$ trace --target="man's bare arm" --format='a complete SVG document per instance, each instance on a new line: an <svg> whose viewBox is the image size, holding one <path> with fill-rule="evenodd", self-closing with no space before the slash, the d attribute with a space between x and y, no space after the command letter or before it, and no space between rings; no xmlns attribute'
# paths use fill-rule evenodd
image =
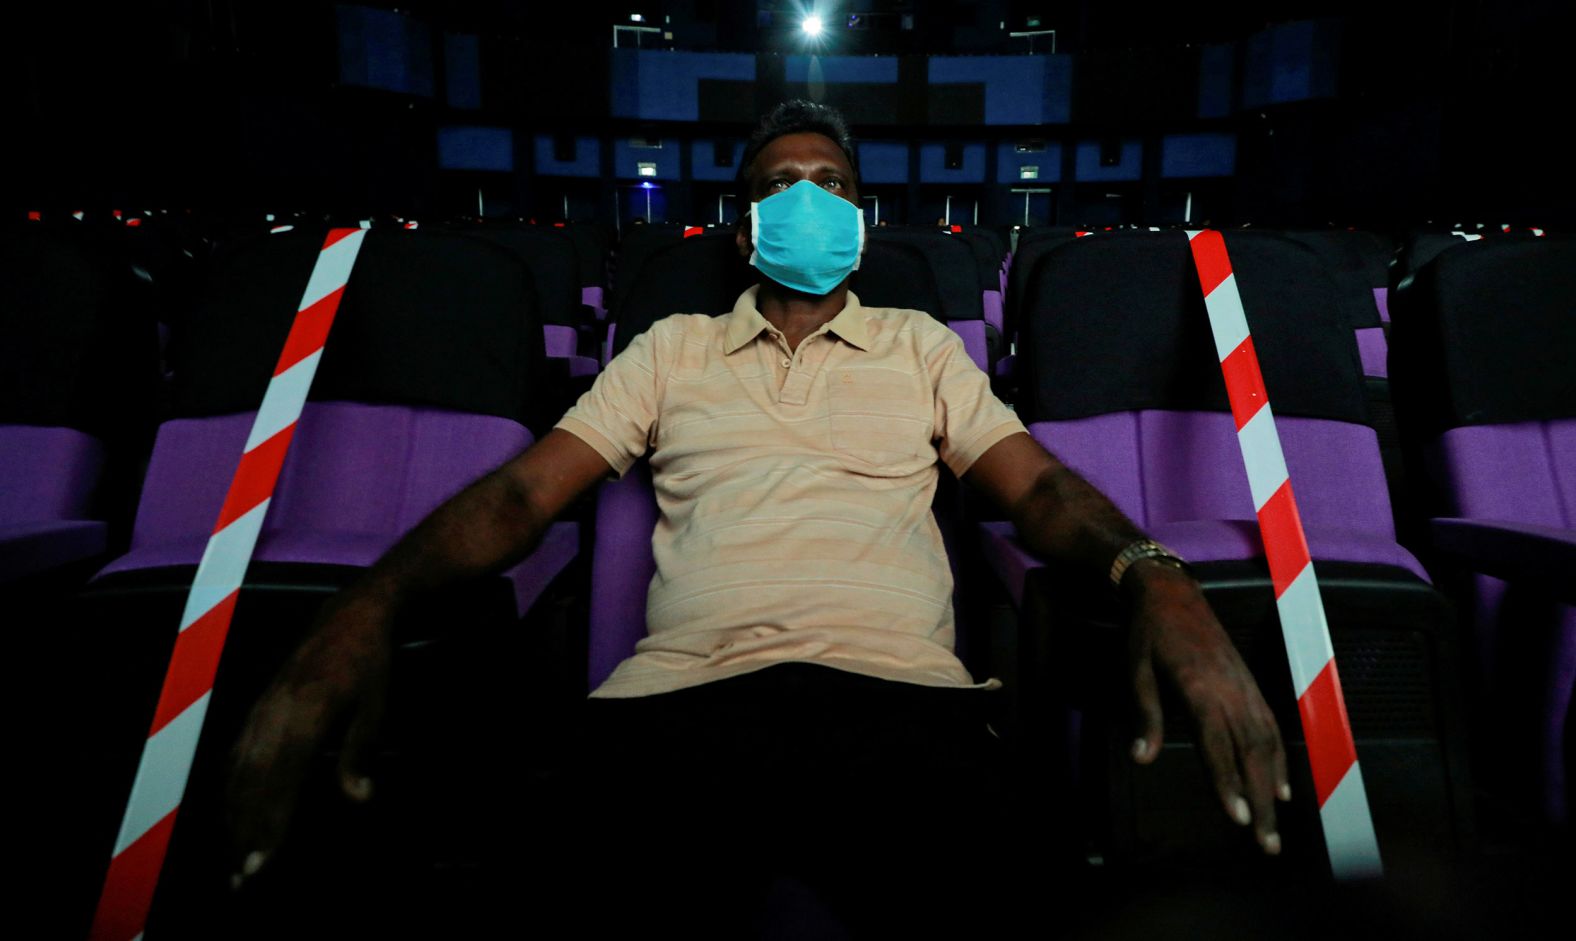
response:
<svg viewBox="0 0 1576 941"><path fill-rule="evenodd" d="M1290 798L1283 745L1275 722L1252 677L1205 600L1197 582L1177 568L1151 559L1135 563L1121 580L1121 593L1131 614L1129 649L1133 690L1141 727L1132 752L1135 760L1147 764L1158 754L1164 729L1157 678L1169 680L1193 713L1200 747L1225 811L1240 825L1254 824L1257 839L1267 853L1280 852L1273 802ZM973 464L964 479L994 498L1011 517L1024 545L1038 555L1078 567L1103 581L1122 548L1145 536L1106 497L1022 432L999 441Z"/></svg>
<svg viewBox="0 0 1576 941"><path fill-rule="evenodd" d="M360 801L370 796L371 783L361 768L381 717L392 648L391 630L396 612L412 596L504 569L528 555L538 545L549 523L579 495L612 470L597 452L572 434L555 429L533 446L438 507L352 585L327 602L307 636L252 711L233 752L228 798L231 829L238 853L238 880L255 872L282 841L310 758L333 728L349 719L340 755L340 784L347 796Z"/></svg>
<svg viewBox="0 0 1576 941"><path fill-rule="evenodd" d="M1011 517L1026 547L1042 557L1074 565L1103 579L1115 557L1131 542L1144 538L1142 531L1095 488L1043 448L1027 434L1019 433L999 441L975 462L964 479L994 499Z"/></svg>
<svg viewBox="0 0 1576 941"><path fill-rule="evenodd" d="M574 435L554 428L542 441L477 481L433 511L346 591L397 606L410 596L508 568L533 552L552 520L580 494L612 471L604 458Z"/></svg>

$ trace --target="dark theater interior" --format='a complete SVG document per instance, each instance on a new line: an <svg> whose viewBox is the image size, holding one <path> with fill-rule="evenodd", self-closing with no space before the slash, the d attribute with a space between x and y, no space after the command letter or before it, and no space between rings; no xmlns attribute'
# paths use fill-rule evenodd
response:
<svg viewBox="0 0 1576 941"><path fill-rule="evenodd" d="M1569 23L1553 0L1163 4L1084 0L674 0L548 4L516 0L136 0L104 6L67 1L17 11L0 78L13 169L0 185L0 615L6 629L20 817L17 937L81 939L675 937L1453 938L1570 936L1576 875L1576 185L1562 132L1576 99Z"/></svg>

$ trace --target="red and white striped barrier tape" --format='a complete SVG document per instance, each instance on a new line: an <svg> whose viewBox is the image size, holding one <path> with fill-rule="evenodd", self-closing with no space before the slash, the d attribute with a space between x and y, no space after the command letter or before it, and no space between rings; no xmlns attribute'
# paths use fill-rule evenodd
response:
<svg viewBox="0 0 1576 941"><path fill-rule="evenodd" d="M148 739L138 768L92 928L93 941L125 941L141 936L192 764L218 664L239 591L326 340L366 231L362 229L332 229L324 242L218 518L194 577Z"/></svg>
<svg viewBox="0 0 1576 941"><path fill-rule="evenodd" d="M1203 294L1256 510L1296 692L1332 872L1338 880L1382 876L1381 860L1345 706L1323 605L1244 310L1221 232L1206 230L1187 232Z"/></svg>

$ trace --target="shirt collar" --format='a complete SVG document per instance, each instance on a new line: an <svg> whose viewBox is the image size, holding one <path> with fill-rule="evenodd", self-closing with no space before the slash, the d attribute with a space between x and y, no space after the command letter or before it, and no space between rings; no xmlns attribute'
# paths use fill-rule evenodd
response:
<svg viewBox="0 0 1576 941"><path fill-rule="evenodd" d="M731 354L746 345L770 326L755 306L760 285L754 285L744 292L736 302L725 330L725 354ZM861 350L869 351L869 336L864 309L856 295L849 290L843 309L826 325L826 329Z"/></svg>

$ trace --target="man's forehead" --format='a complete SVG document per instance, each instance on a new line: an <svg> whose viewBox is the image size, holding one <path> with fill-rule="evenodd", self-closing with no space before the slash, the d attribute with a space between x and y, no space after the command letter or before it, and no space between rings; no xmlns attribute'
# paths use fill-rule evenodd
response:
<svg viewBox="0 0 1576 941"><path fill-rule="evenodd" d="M837 142L823 134L812 130L784 135L775 139L765 146L757 156L754 164L757 169L784 162L828 162L848 172L852 169L848 158Z"/></svg>

